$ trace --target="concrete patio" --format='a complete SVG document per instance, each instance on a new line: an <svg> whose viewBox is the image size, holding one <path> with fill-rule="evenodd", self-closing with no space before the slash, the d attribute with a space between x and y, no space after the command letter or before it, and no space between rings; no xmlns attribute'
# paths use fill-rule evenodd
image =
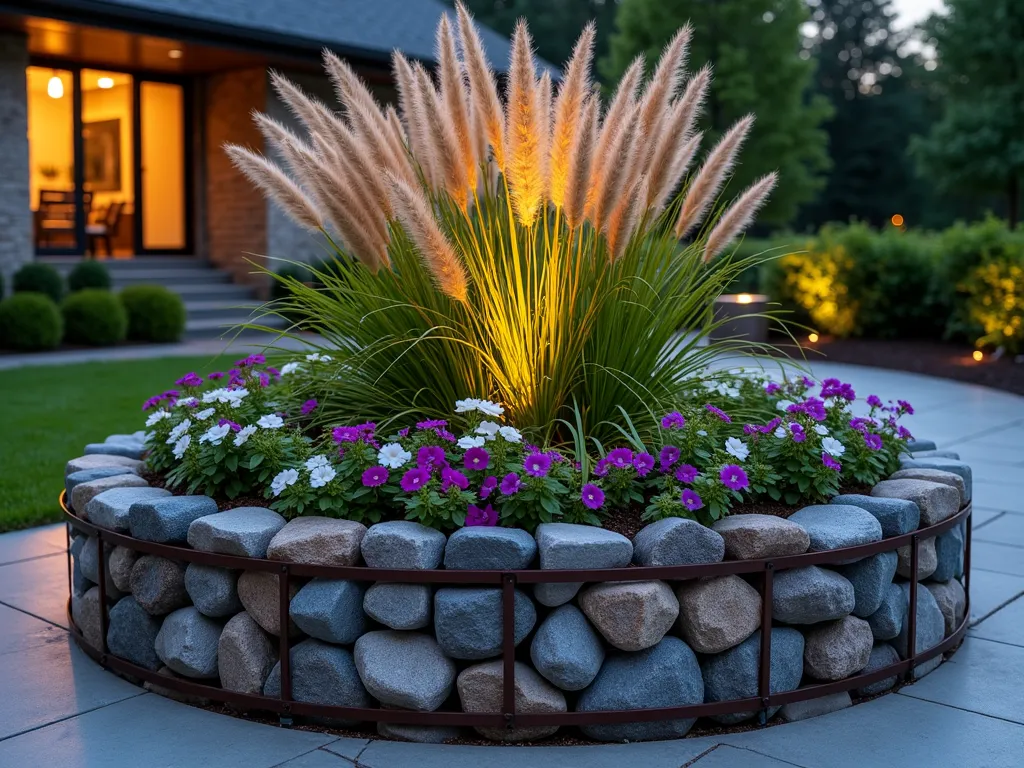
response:
<svg viewBox="0 0 1024 768"><path fill-rule="evenodd" d="M887 696L824 717L735 734L638 744L576 747L478 747L398 743L369 738L351 739L254 723L183 705L144 691L99 668L75 647L66 630L67 576L62 525L0 535L0 767L46 765L60 768L141 766L241 768L389 768L400 766L463 768L550 766L569 768L680 768L687 765L702 768L836 768L892 765L979 768L1019 767L1024 749L1024 509L1024 398L968 385L889 371L818 363L815 376L839 376L853 383L859 395L909 399L918 413L907 423L915 434L958 452L974 469L973 548L971 582L972 627L964 645L950 661L918 683Z"/></svg>

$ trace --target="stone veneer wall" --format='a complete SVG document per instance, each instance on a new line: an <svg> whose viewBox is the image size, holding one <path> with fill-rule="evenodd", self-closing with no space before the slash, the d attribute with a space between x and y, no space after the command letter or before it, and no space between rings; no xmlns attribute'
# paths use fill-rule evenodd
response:
<svg viewBox="0 0 1024 768"><path fill-rule="evenodd" d="M10 286L10 278L19 266L33 259L32 230L32 218L29 196L29 176L26 74L28 63L27 39L24 34L13 32L0 32L0 273L6 286Z"/></svg>

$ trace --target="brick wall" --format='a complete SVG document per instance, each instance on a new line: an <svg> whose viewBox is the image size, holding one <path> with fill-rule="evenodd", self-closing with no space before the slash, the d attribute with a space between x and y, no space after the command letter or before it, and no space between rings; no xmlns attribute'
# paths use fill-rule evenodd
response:
<svg viewBox="0 0 1024 768"><path fill-rule="evenodd" d="M8 291L12 274L19 266L33 259L32 224L29 195L29 178L26 73L28 58L26 36L16 33L0 33L0 271Z"/></svg>

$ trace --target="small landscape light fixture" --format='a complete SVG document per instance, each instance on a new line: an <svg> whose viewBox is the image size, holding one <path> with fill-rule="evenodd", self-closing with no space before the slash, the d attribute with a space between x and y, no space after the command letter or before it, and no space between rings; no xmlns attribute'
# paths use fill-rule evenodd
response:
<svg viewBox="0 0 1024 768"><path fill-rule="evenodd" d="M63 97L64 93L64 86L62 80L58 75L54 74L49 80L47 84L47 95L54 99L59 99Z"/></svg>
<svg viewBox="0 0 1024 768"><path fill-rule="evenodd" d="M738 294L722 294L715 302L714 319L723 322L709 334L712 340L735 339L742 339L754 344L767 342L768 324L767 317L762 315L768 302L768 296L759 294L740 293Z"/></svg>
<svg viewBox="0 0 1024 768"><path fill-rule="evenodd" d="M972 354L973 360L980 363L983 359L983 352L980 350L975 350Z"/></svg>
<svg viewBox="0 0 1024 768"><path fill-rule="evenodd" d="M891 222L894 227L902 227L905 222L903 215L897 213L891 216Z"/></svg>
<svg viewBox="0 0 1024 768"><path fill-rule="evenodd" d="M748 304L752 303L753 299L753 295L746 293L741 293L736 296L737 303L742 304Z"/></svg>
<svg viewBox="0 0 1024 768"><path fill-rule="evenodd" d="M813 344L819 342L819 335L813 332L809 334L808 339L809 343Z"/></svg>

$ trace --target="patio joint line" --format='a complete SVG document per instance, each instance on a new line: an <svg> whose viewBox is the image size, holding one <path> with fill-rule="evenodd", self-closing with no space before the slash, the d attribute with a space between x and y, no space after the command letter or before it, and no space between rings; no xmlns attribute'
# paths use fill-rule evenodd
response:
<svg viewBox="0 0 1024 768"><path fill-rule="evenodd" d="M0 600L0 605L10 608L47 623L59 628L68 633L68 628L51 620L14 605L13 605L2 600Z"/></svg>
<svg viewBox="0 0 1024 768"><path fill-rule="evenodd" d="M339 754L325 749L324 747L335 742L333 741L327 744L290 757L285 760L270 767L271 768L281 768L294 760L310 755L316 752L322 752L339 758L339 759L350 763L351 761ZM335 739L336 742L341 739Z"/></svg>
<svg viewBox="0 0 1024 768"><path fill-rule="evenodd" d="M1006 641L989 638L973 634L969 631L967 635L971 640L978 641L982 641L994 643L1015 648L1020 648L1024 649L1024 644L1019 644Z"/></svg>
<svg viewBox="0 0 1024 768"><path fill-rule="evenodd" d="M24 558L16 560L0 563L0 568L10 565L19 564L50 557L57 555L67 556L65 551L56 551L56 552Z"/></svg>
<svg viewBox="0 0 1024 768"><path fill-rule="evenodd" d="M795 768L811 768L813 767L793 762L785 758L781 758L770 753L761 751L748 746L742 746L727 743L724 745L741 750L782 763L788 766L792 766ZM701 768L698 763L694 768Z"/></svg>
<svg viewBox="0 0 1024 768"><path fill-rule="evenodd" d="M139 692L126 697L71 714L24 730L4 737L0 737L0 743L45 728L67 721L92 712L142 696L148 695L147 691L139 691Z"/></svg>
<svg viewBox="0 0 1024 768"><path fill-rule="evenodd" d="M722 742L710 747L706 750L682 765L680 768L689 768L705 757L712 753L726 743Z"/></svg>
<svg viewBox="0 0 1024 768"><path fill-rule="evenodd" d="M1013 725L1024 728L1024 723L995 715L945 703L922 697L914 696L909 693L903 693L907 690L912 690L913 686L903 686L905 687L891 695L902 696L915 699L915 700L981 716Z"/></svg>

